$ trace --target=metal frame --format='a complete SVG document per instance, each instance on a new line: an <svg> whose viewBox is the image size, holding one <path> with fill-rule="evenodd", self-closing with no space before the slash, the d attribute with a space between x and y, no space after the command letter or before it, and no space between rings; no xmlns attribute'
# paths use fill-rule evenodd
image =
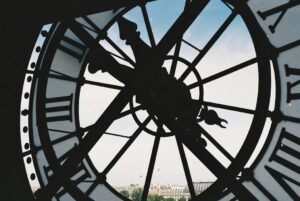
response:
<svg viewBox="0 0 300 201"><path fill-rule="evenodd" d="M258 26L256 26L256 22L249 9L242 3L236 0L236 4L243 15L247 15L246 19L250 22L246 22L252 33L252 36L256 34L254 43L262 45L255 50L260 51L263 53L268 52L270 47L268 43L265 39L264 35ZM276 63L275 63L276 87L276 101L275 112L270 114L270 112L263 109L264 111L263 113L265 117L271 116L273 122L277 120L276 112L279 112L279 102L278 100L281 95L279 89L280 84L279 81L277 67ZM245 164L247 159L243 158L247 155L248 156L255 147L252 146L251 148L242 148L249 151L247 151L248 154L239 154L238 156L243 162L236 165L232 165L229 169L231 177L239 173L241 164ZM58 19L48 18L49 13L45 12L45 14L40 16L34 24L34 30L32 33L39 28L43 24L40 22L48 22L48 20L56 20ZM211 192L217 189L221 190L219 186L223 186L222 182L213 185L206 193L202 194L198 199L203 199L207 198L209 192ZM90 4L92 8L84 8L78 10L74 9L75 15L85 13L83 14L94 12L95 7ZM258 62L262 62L264 66L268 66L267 61L276 58L269 55L265 54L263 58L259 58ZM116 2L108 1L110 3L102 3L103 7L99 10L106 10L116 6ZM75 192L74 188L72 186L66 185L74 192L74 196L81 200L85 200L84 196L80 193ZM75 16L71 13L66 15L64 14L62 15L67 18ZM41 100L45 98L43 95L44 92L38 92ZM62 11L64 11L63 6L67 6L68 10L70 5L67 2L66 5L61 4ZM263 150L267 147L266 146L272 137L270 134ZM36 10L42 9L44 6L43 4L40 8L37 3L33 4L38 7ZM50 139L43 139L44 143L43 142L44 146L47 146L47 142ZM260 124L264 122L263 117L257 120ZM273 123L270 133L275 129L275 124ZM36 18L35 13L27 19ZM267 99L264 99L264 104L261 105L267 105ZM256 163L263 154L263 153L256 159ZM55 8L58 6L55 4L50 4ZM154 45L154 40L151 40L151 44ZM54 162L56 159L49 156ZM52 149L51 147L47 147L48 151ZM46 75L41 74L41 78ZM132 3L126 5L132 6ZM255 142L256 141L252 141L254 146ZM269 85L265 85L266 89ZM77 98L78 98L79 94L76 94ZM60 167L56 165L56 169ZM77 1L82 3L84 1ZM79 92L79 85L77 90ZM96 8L98 12L98 7L96 7ZM256 33L253 33L254 29ZM261 113L257 114L261 116ZM44 117L41 115L41 119ZM61 16L60 14L57 16ZM78 103L75 104L78 105Z"/></svg>

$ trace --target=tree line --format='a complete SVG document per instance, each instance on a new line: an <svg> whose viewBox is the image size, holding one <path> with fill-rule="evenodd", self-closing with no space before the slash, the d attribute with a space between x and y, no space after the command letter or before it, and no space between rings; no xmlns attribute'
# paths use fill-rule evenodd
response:
<svg viewBox="0 0 300 201"><path fill-rule="evenodd" d="M124 190L119 193L126 197L132 199L132 201L141 201L142 191L142 189L140 188L136 188L138 189L134 189L131 195L131 197L129 191L125 190ZM177 201L173 198L164 198L163 196L157 195L148 195L147 201ZM178 201L185 201L187 200L183 197L181 198L179 198Z"/></svg>

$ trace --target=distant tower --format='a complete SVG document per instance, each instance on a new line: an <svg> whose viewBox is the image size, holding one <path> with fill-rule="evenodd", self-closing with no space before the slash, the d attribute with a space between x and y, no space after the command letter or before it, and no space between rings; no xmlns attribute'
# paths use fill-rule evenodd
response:
<svg viewBox="0 0 300 201"><path fill-rule="evenodd" d="M158 182L157 186L158 190L158 195L160 195L160 183L159 176L160 168L157 168L157 174Z"/></svg>

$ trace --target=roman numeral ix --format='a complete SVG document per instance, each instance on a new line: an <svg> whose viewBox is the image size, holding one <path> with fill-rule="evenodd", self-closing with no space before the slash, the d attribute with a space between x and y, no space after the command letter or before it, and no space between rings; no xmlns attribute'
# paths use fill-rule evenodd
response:
<svg viewBox="0 0 300 201"><path fill-rule="evenodd" d="M265 20L269 17L275 15L279 13L279 15L275 21L274 24L269 25L269 28L272 33L275 33L277 27L289 9L296 6L300 4L300 1L296 0L289 0L289 2L285 4L283 4L274 8L264 11L259 11L257 12L260 17L264 20Z"/></svg>

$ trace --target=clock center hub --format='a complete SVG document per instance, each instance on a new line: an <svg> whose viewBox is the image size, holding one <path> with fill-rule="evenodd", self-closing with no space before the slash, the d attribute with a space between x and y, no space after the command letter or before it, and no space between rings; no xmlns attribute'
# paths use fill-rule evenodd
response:
<svg viewBox="0 0 300 201"><path fill-rule="evenodd" d="M202 83L202 80L197 70L193 70L187 79L180 79L181 74L179 72L187 70L190 64L187 60L179 57L167 56L164 65L155 72L147 70L152 68L143 69L139 69L141 87L142 94L137 94L130 103L131 114L137 124L146 132L151 135L165 137L175 135L170 132L156 116L155 112L155 108L147 104L150 98L154 104L159 107L160 110L173 118L192 119L196 119L202 106L203 96L203 86L200 84L195 87L191 87L191 83ZM152 115L152 123L146 126L143 125L143 119L148 115ZM169 65L167 64L175 61L177 64L177 69L178 73L172 73ZM158 132L158 128L163 126L163 131ZM137 107L141 108L141 111L135 111Z"/></svg>
<svg viewBox="0 0 300 201"><path fill-rule="evenodd" d="M195 116L197 115L197 107L195 103L192 99L191 93L187 87L185 83L178 80L176 78L169 75L168 74L165 68L163 68L162 73L155 78L149 92L150 97L162 107L167 112L174 117L178 117Z"/></svg>

